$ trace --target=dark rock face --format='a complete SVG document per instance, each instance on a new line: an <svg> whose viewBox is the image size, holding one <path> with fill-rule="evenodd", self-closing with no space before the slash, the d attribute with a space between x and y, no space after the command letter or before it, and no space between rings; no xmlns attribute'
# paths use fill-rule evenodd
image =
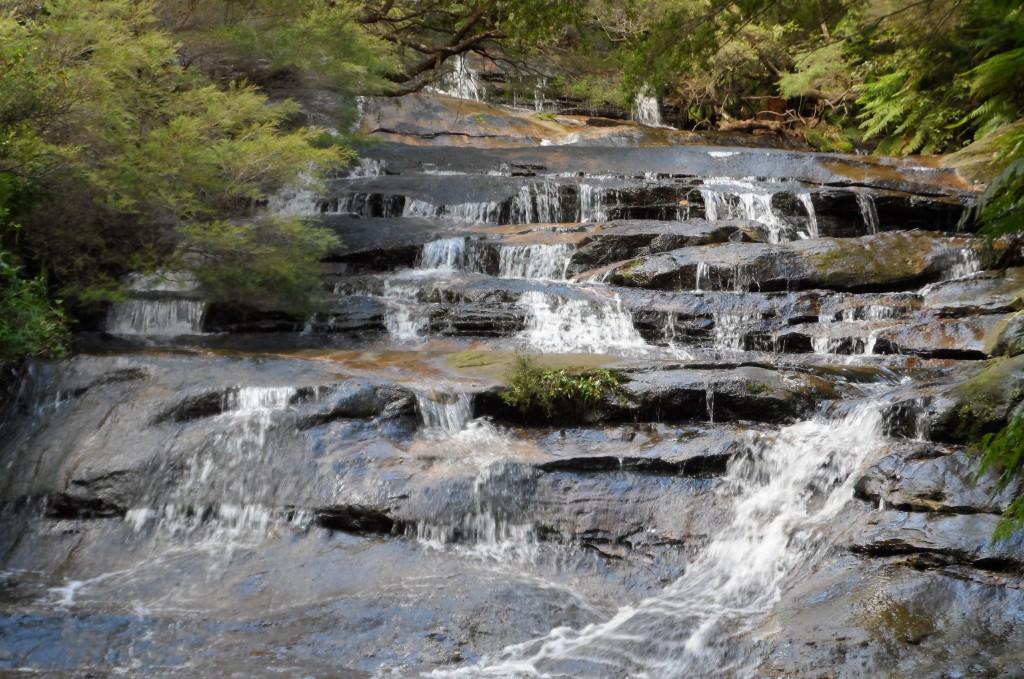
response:
<svg viewBox="0 0 1024 679"><path fill-rule="evenodd" d="M934 280L953 266L962 250L981 247L967 240L939 237L923 232L900 232L846 239L812 239L773 246L728 244L699 249L687 248L649 257L617 269L610 279L625 286L672 290L698 289L698 266L707 267L702 279L706 289L725 290L792 290L820 288L843 291L853 291L908 288Z"/></svg>

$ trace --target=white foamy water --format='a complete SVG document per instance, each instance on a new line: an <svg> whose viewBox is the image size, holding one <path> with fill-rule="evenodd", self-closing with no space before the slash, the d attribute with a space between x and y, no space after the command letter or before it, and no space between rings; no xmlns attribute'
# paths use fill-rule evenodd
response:
<svg viewBox="0 0 1024 679"><path fill-rule="evenodd" d="M956 280L970 277L982 270L980 255L972 248L963 248L956 252L949 267L943 276L943 280Z"/></svg>
<svg viewBox="0 0 1024 679"><path fill-rule="evenodd" d="M636 93L632 107L632 118L635 122L652 127L665 127L661 117L659 103L652 90L648 86L644 86L641 90Z"/></svg>
<svg viewBox="0 0 1024 679"><path fill-rule="evenodd" d="M776 213L772 205L773 193L752 182L732 179L716 178L709 178L704 181L704 186L699 189L704 201L706 218L710 221L730 219L750 219L763 224L766 228L769 242L774 243L784 242L791 239L791 227L781 216Z"/></svg>
<svg viewBox="0 0 1024 679"><path fill-rule="evenodd" d="M606 192L604 188L583 183L579 185L580 197L579 222L595 222L606 221L608 217L606 205Z"/></svg>
<svg viewBox="0 0 1024 679"><path fill-rule="evenodd" d="M450 437L465 429L472 418L473 408L473 400L471 395L463 392L456 393L438 392L421 393L417 392L416 396L418 409L426 429L440 434L445 437Z"/></svg>
<svg viewBox="0 0 1024 679"><path fill-rule="evenodd" d="M416 265L420 269L454 271L464 269L466 259L466 239L461 237L444 239L429 242L423 245Z"/></svg>
<svg viewBox="0 0 1024 679"><path fill-rule="evenodd" d="M503 246L499 251L499 276L505 278L565 280L572 253L573 247L567 244L535 244L523 246Z"/></svg>
<svg viewBox="0 0 1024 679"><path fill-rule="evenodd" d="M533 348L543 352L560 353L586 352L601 353L636 352L647 346L633 325L632 317L616 296L591 299L566 298L537 291L529 291L522 296L519 302L528 312L527 325L521 336Z"/></svg>
<svg viewBox="0 0 1024 679"><path fill-rule="evenodd" d="M807 237L812 238L819 238L818 222L811 194L803 192L796 194L799 201L800 201L808 215L808 226Z"/></svg>
<svg viewBox="0 0 1024 679"><path fill-rule="evenodd" d="M457 98L478 101L482 100L486 95L486 90L483 86L477 73L470 68L464 56L460 54L452 57L448 60L450 65L436 84L425 90Z"/></svg>
<svg viewBox="0 0 1024 679"><path fill-rule="evenodd" d="M876 205L874 199L871 195L864 193L856 193L856 199L861 212L862 218L867 228L869 234L878 234L880 226Z"/></svg>
<svg viewBox="0 0 1024 679"><path fill-rule="evenodd" d="M416 300L421 288L414 281L386 279L384 283L384 296L386 304L384 322L389 335L394 339L401 341L415 340L428 328L430 319L430 308Z"/></svg>
<svg viewBox="0 0 1024 679"><path fill-rule="evenodd" d="M202 333L202 324L205 312L205 303L200 300L168 299L131 299L124 302L116 303L109 308L105 326L107 332L113 335L124 336L159 337L164 338L185 335L198 335Z"/></svg>
<svg viewBox="0 0 1024 679"><path fill-rule="evenodd" d="M506 648L502 653L470 667L432 672L433 677L539 677L584 676L596 679L639 677L646 679L677 679L681 677L752 677L760 659L748 638L780 598L788 575L813 563L828 546L823 530L853 495L854 472L882 443L882 419L878 406L865 403L837 419L817 419L786 427L776 434L753 437L744 454L735 456L717 492L733 501L733 519L690 564L685 575L654 597L623 607L606 621L580 629L556 628L543 637Z"/></svg>

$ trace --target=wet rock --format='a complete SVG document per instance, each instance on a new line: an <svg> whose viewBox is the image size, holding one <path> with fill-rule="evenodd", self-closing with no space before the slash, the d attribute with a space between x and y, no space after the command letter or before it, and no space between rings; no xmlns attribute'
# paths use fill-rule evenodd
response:
<svg viewBox="0 0 1024 679"><path fill-rule="evenodd" d="M1004 314L1018 311L1021 306L1020 296L1024 285L1024 268L1011 268L1002 275L990 272L978 274L969 278L941 282L933 284L926 289L922 296L922 306L926 309L933 309L945 317L956 318L980 314Z"/></svg>
<svg viewBox="0 0 1024 679"><path fill-rule="evenodd" d="M619 407L619 412L654 421L682 421L691 419L721 421L745 420L767 422L787 422L811 413L816 405L823 400L835 398L838 394L834 385L820 378L798 373L787 373L754 366L745 366L730 370L663 370L628 374L628 381L621 388L627 405Z"/></svg>
<svg viewBox="0 0 1024 679"><path fill-rule="evenodd" d="M815 288L852 291L910 288L937 279L952 267L966 250L981 250L981 241L962 238L946 238L919 231L880 234L850 239L813 239L775 245L745 244L726 244L683 249L638 259L632 264L618 267L609 279L615 283L630 287L676 290L696 289L699 270L702 284L706 289L729 290L793 290Z"/></svg>
<svg viewBox="0 0 1024 679"><path fill-rule="evenodd" d="M961 514L943 515L915 512L878 512L848 545L853 552L875 557L915 554L926 554L944 557L952 563L999 571L1014 572L1024 566L1024 537L993 543L992 536L1000 518L989 514Z"/></svg>
<svg viewBox="0 0 1024 679"><path fill-rule="evenodd" d="M303 327L306 319L280 310L233 302L222 303L210 303L203 319L203 331L207 333L260 333L299 332Z"/></svg>
<svg viewBox="0 0 1024 679"><path fill-rule="evenodd" d="M997 328L1007 318L1002 316L977 316L958 320L933 319L907 324L898 324L880 330L877 334L879 341L884 341L892 353L911 354L927 358L981 359L989 357L986 348Z"/></svg>
<svg viewBox="0 0 1024 679"><path fill-rule="evenodd" d="M1024 608L1024 594L1016 574L1001 574L948 565L935 570L916 570L903 565L908 557L869 559L839 556L804 576L783 597L766 626L765 658L758 673L768 676L815 678L824 675L838 679L855 679L866 676L945 677L954 676L1017 677L1024 657L1020 650L1024 637L1017 622Z"/></svg>
<svg viewBox="0 0 1024 679"><path fill-rule="evenodd" d="M1018 313L1001 320L989 335L985 350L991 355L1012 357L1024 354L1024 314Z"/></svg>
<svg viewBox="0 0 1024 679"><path fill-rule="evenodd" d="M927 421L926 431L932 440L958 442L977 442L983 434L996 431L1005 425L1010 414L1019 404L1024 396L1024 357L991 360L981 371L974 374L969 373L953 383L939 388L932 394L926 394L918 397L918 402L928 403L922 415Z"/></svg>
<svg viewBox="0 0 1024 679"><path fill-rule="evenodd" d="M539 411L522 412L504 402L501 397L504 387L495 387L477 395L474 406L476 416L492 416L506 421L603 422L652 421L678 422L694 420L728 421L787 422L808 414L823 400L836 398L839 393L833 384L821 378L801 373L781 372L754 365L718 370L674 368L624 372L624 381L616 388L602 395L600 403L580 404L571 411L557 411L550 417Z"/></svg>
<svg viewBox="0 0 1024 679"><path fill-rule="evenodd" d="M684 427L674 427L658 423L645 423L615 427L553 430L545 435L534 432L540 446L555 458L538 466L540 470L588 473L624 472L702 477L714 477L723 474L733 456L746 445L750 428L728 424L696 424Z"/></svg>
<svg viewBox="0 0 1024 679"><path fill-rule="evenodd" d="M999 514L1007 508L1019 490L1015 485L994 496L996 474L990 472L982 479L976 481L979 456L970 454L966 449L925 443L908 443L896 447L895 451L875 464L856 481L855 496L876 505L904 511L966 514L977 513Z"/></svg>
<svg viewBox="0 0 1024 679"><path fill-rule="evenodd" d="M396 522L389 514L387 510L359 505L337 505L319 508L315 511L315 518L317 525L330 530L356 534L380 534L389 535L396 531Z"/></svg>
<svg viewBox="0 0 1024 679"><path fill-rule="evenodd" d="M660 253L685 247L732 241L734 235L757 231L758 223L744 220L729 220L714 222L703 220L690 220L681 222L643 221L613 221L601 225L581 242L572 255L570 270L574 272L586 271L638 256Z"/></svg>

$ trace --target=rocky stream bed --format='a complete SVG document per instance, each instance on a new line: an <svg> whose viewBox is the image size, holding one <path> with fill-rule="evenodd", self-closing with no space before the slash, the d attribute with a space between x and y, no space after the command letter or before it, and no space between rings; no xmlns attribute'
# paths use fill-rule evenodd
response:
<svg viewBox="0 0 1024 679"><path fill-rule="evenodd" d="M81 333L73 358L30 366L0 424L0 674L7 676L258 677L1000 677L1024 677L1024 537L993 544L992 530L1019 487L993 496L994 477L977 480L969 440L1000 427L1024 396L1024 359L1017 338L1024 268L1020 251L1001 241L989 245L958 226L977 188L933 162L829 155L579 117L544 118L421 94L369 107L363 128L377 137L356 169L338 175L324 193L279 195L269 209L314 216L344 239L322 268L323 309L308 319L240 304L208 304L188 277L136 278L131 299L110 309L103 332ZM615 368L622 385L592 405L529 424L501 399L502 376L519 353L549 367Z"/></svg>

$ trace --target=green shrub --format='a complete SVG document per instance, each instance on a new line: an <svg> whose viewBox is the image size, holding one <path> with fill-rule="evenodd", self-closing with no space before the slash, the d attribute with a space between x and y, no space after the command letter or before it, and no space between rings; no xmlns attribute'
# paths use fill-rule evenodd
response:
<svg viewBox="0 0 1024 679"><path fill-rule="evenodd" d="M1017 481L1024 472L1024 410L1019 410L1004 428L997 432L988 434L983 437L980 447L983 453L977 474L979 478L990 470L996 470L999 474L993 493L998 494ZM994 539L1001 540L1010 538L1016 530L1024 527L1024 494L1021 494L1004 512L995 532Z"/></svg>
<svg viewBox="0 0 1024 679"><path fill-rule="evenodd" d="M571 369L547 369L540 367L531 357L519 355L504 376L509 387L501 394L504 402L516 408L526 417L542 416L548 420L578 417L601 401L607 394L614 393L622 381L615 371L607 369L599 369L582 372Z"/></svg>
<svg viewBox="0 0 1024 679"><path fill-rule="evenodd" d="M59 307L49 301L46 282L40 277L29 279L22 278L18 267L13 264L11 254L0 251L0 363L28 357L54 357L63 355L69 337L63 312Z"/></svg>

